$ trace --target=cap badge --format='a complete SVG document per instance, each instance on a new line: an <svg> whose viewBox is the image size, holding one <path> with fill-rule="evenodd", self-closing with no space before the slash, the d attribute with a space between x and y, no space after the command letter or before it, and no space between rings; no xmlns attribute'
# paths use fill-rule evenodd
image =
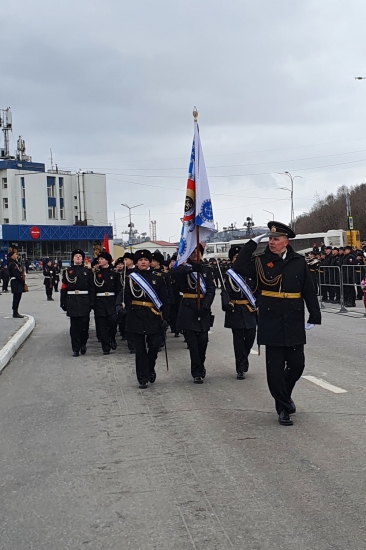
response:
<svg viewBox="0 0 366 550"><path fill-rule="evenodd" d="M271 228L271 232L277 232L276 226L273 225Z"/></svg>

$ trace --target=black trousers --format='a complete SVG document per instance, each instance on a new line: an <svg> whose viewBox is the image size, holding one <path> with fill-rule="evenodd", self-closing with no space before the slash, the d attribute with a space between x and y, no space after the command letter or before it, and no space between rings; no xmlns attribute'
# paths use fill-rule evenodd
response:
<svg viewBox="0 0 366 550"><path fill-rule="evenodd" d="M155 372L155 365L158 353L158 350L161 343L161 332L147 335L143 334L133 333L133 342L135 349L135 356L136 374L138 382L142 384L147 383L149 378L149 375Z"/></svg>
<svg viewBox="0 0 366 550"><path fill-rule="evenodd" d="M53 288L54 287L49 285L51 284L46 284L45 287L46 294L47 298L52 298Z"/></svg>
<svg viewBox="0 0 366 550"><path fill-rule="evenodd" d="M249 367L249 362L248 358L255 339L256 331L256 327L251 329L232 329L234 350L236 366L236 372L247 372Z"/></svg>
<svg viewBox="0 0 366 550"><path fill-rule="evenodd" d="M343 288L344 290L344 299L345 305L349 305L350 306L355 304L356 296L355 288L353 284L345 284Z"/></svg>
<svg viewBox="0 0 366 550"><path fill-rule="evenodd" d="M89 336L89 316L82 316L80 317L70 317L70 333L72 348L73 351L80 351L81 346L86 346L87 341Z"/></svg>
<svg viewBox="0 0 366 550"><path fill-rule="evenodd" d="M293 390L296 383L302 375L305 366L304 345L299 345L290 347L280 346L266 346L266 365L268 386L271 394L275 400L276 412L280 415L281 411L290 409L289 402Z"/></svg>
<svg viewBox="0 0 366 550"><path fill-rule="evenodd" d="M208 332L197 332L189 330L185 330L184 332L187 343L189 348L191 363L191 373L193 378L200 376L203 377L205 376L206 372L204 365L206 356L206 352L208 343Z"/></svg>
<svg viewBox="0 0 366 550"><path fill-rule="evenodd" d="M111 347L111 341L115 341L117 330L117 316L113 314L107 317L97 316L95 318L97 335L101 342L103 352L104 351L110 351Z"/></svg>
<svg viewBox="0 0 366 550"><path fill-rule="evenodd" d="M16 312L17 314L18 310L22 295L22 293L15 293L13 294L13 298L12 309L15 314Z"/></svg>
<svg viewBox="0 0 366 550"><path fill-rule="evenodd" d="M4 292L8 291L8 287L9 281L3 280L2 285L2 289Z"/></svg>

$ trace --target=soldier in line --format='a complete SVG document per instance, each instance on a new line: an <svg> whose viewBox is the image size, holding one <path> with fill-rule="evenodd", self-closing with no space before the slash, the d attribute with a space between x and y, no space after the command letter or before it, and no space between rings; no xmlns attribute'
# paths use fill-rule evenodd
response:
<svg viewBox="0 0 366 550"><path fill-rule="evenodd" d="M175 300L174 291L171 274L168 270L165 270L165 265L164 256L158 251L152 252L152 258L151 267L154 272L161 274L164 282L166 286L168 294L169 307L169 311L173 309L173 305ZM166 336L166 332L168 327L166 327L162 342L160 348L164 347L164 344Z"/></svg>
<svg viewBox="0 0 366 550"><path fill-rule="evenodd" d="M84 265L85 257L84 251L80 249L75 249L71 255L71 266L64 270L62 276L62 282L60 296L60 306L70 319L70 329L71 345L73 353L73 357L78 357L80 353L84 356L87 350L87 343L89 335L89 326L91 306L92 275L92 271Z"/></svg>
<svg viewBox="0 0 366 550"><path fill-rule="evenodd" d="M243 279L229 268L224 276L224 287L221 292L222 306L222 310L225 311L225 321L224 326L232 330L235 358L237 378L239 381L245 379L245 374L248 370L249 366L249 354L255 340L256 332L256 316L255 299L251 291L251 286L253 286L253 281L249 280L243 281ZM242 246L234 245L229 251L229 258L231 262L235 261Z"/></svg>
<svg viewBox="0 0 366 550"><path fill-rule="evenodd" d="M294 238L295 234L291 228L279 222L273 221L268 223L269 233L251 239L241 249L233 267L234 271L239 274L256 280L258 294L258 344L266 345L266 364L268 387L274 399L280 425L291 426L293 422L290 415L297 411L291 395L297 381L302 375L305 365L304 346L306 342L305 329L310 329L321 322L320 308L310 273L304 258L295 252L289 244L289 239ZM258 244L265 236L269 236L269 242L263 254L252 257ZM308 322L305 326L304 301L309 312Z"/></svg>
<svg viewBox="0 0 366 550"><path fill-rule="evenodd" d="M205 363L206 353L208 342L208 334L211 324L211 306L213 302L215 294L215 284L213 278L212 269L202 263L203 247L201 244L192 253L186 265L181 265L173 270L174 276L179 285L179 290L183 294L178 314L177 325L184 333L190 353L191 365L191 373L194 383L198 384L202 384L206 374ZM198 310L197 299L197 294L200 294L200 307ZM198 287L198 276L201 284Z"/></svg>
<svg viewBox="0 0 366 550"><path fill-rule="evenodd" d="M181 300L181 296L179 290L179 285L175 279L173 266L177 260L177 255L173 254L170 260L169 265L169 271L172 287L174 297L172 302L170 306L169 320L169 324L171 328L171 331L174 335L174 337L179 337L180 333L177 327L177 318L180 304Z"/></svg>
<svg viewBox="0 0 366 550"><path fill-rule="evenodd" d="M116 338L117 328L116 300L121 288L120 277L112 268L112 256L107 252L103 251L98 254L98 268L96 268L93 275L92 294L92 306L94 310L97 336L101 342L102 350L104 355L109 355L111 349L115 350L117 346Z"/></svg>
<svg viewBox="0 0 366 550"><path fill-rule="evenodd" d="M135 266L133 260L134 256L132 253L126 252L123 257L117 259L115 265L117 269L117 273L120 275L121 289L123 290L128 279L129 274L134 271ZM127 341L128 348L131 354L134 353L134 346L133 339L132 335L127 332L126 327L126 311L120 310L118 316L118 325L121 336L123 340Z"/></svg>
<svg viewBox="0 0 366 550"><path fill-rule="evenodd" d="M54 274L53 281L53 288L54 292L59 292L58 287L60 280L60 270L58 266L58 263L55 261L53 264L53 270Z"/></svg>
<svg viewBox="0 0 366 550"><path fill-rule="evenodd" d="M46 259L46 264L43 269L44 280L43 285L44 283L47 299L47 301L53 301L52 295L53 291L54 283L54 271L53 267L52 262L49 258L47 261Z"/></svg>
<svg viewBox="0 0 366 550"><path fill-rule="evenodd" d="M26 291L25 282L25 277L21 266L18 261L18 250L14 247L10 247L8 254L8 261L7 268L10 280L11 291L13 295L13 301L12 306L13 314L13 318L23 318L24 316L20 314L18 310L22 295L22 293Z"/></svg>
<svg viewBox="0 0 366 550"><path fill-rule="evenodd" d="M169 309L168 293L162 274L151 269L152 255L149 250L137 250L134 257L135 270L129 274L124 291L124 303L123 299L123 291L118 295L116 309L118 314L121 309L127 309L126 330L132 334L135 350L135 356L136 374L140 389L146 389L149 382L154 383L156 379L155 365L163 332L168 325Z"/></svg>

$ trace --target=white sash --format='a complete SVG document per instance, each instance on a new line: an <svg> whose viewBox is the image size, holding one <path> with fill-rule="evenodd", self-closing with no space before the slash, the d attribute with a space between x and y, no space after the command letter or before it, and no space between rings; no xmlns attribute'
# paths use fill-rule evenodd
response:
<svg viewBox="0 0 366 550"><path fill-rule="evenodd" d="M163 304L162 303L155 291L147 281L139 274L135 272L129 275L130 279L131 279L139 285L141 289L145 292L154 304L157 309L158 309L159 311Z"/></svg>
<svg viewBox="0 0 366 550"><path fill-rule="evenodd" d="M204 295L205 295L207 291L205 282L203 277L202 274L199 278L199 280L200 292ZM197 287L197 283L198 277L197 272L191 272L190 275L192 277L196 284L196 288Z"/></svg>
<svg viewBox="0 0 366 550"><path fill-rule="evenodd" d="M232 270L234 269L228 269L227 273L231 279L235 282L243 293L247 298L253 308L256 308L256 300L250 288L242 277L234 271Z"/></svg>

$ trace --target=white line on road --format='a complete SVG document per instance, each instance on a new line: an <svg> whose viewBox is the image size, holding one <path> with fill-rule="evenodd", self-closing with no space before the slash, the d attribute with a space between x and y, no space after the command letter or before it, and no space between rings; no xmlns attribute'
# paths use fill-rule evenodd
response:
<svg viewBox="0 0 366 550"><path fill-rule="evenodd" d="M258 355L258 351L253 349L249 352L254 355Z"/></svg>
<svg viewBox="0 0 366 550"><path fill-rule="evenodd" d="M305 375L301 377L303 378L334 393L340 394L341 393L347 393L347 390L342 389L327 382L326 381L311 375Z"/></svg>

